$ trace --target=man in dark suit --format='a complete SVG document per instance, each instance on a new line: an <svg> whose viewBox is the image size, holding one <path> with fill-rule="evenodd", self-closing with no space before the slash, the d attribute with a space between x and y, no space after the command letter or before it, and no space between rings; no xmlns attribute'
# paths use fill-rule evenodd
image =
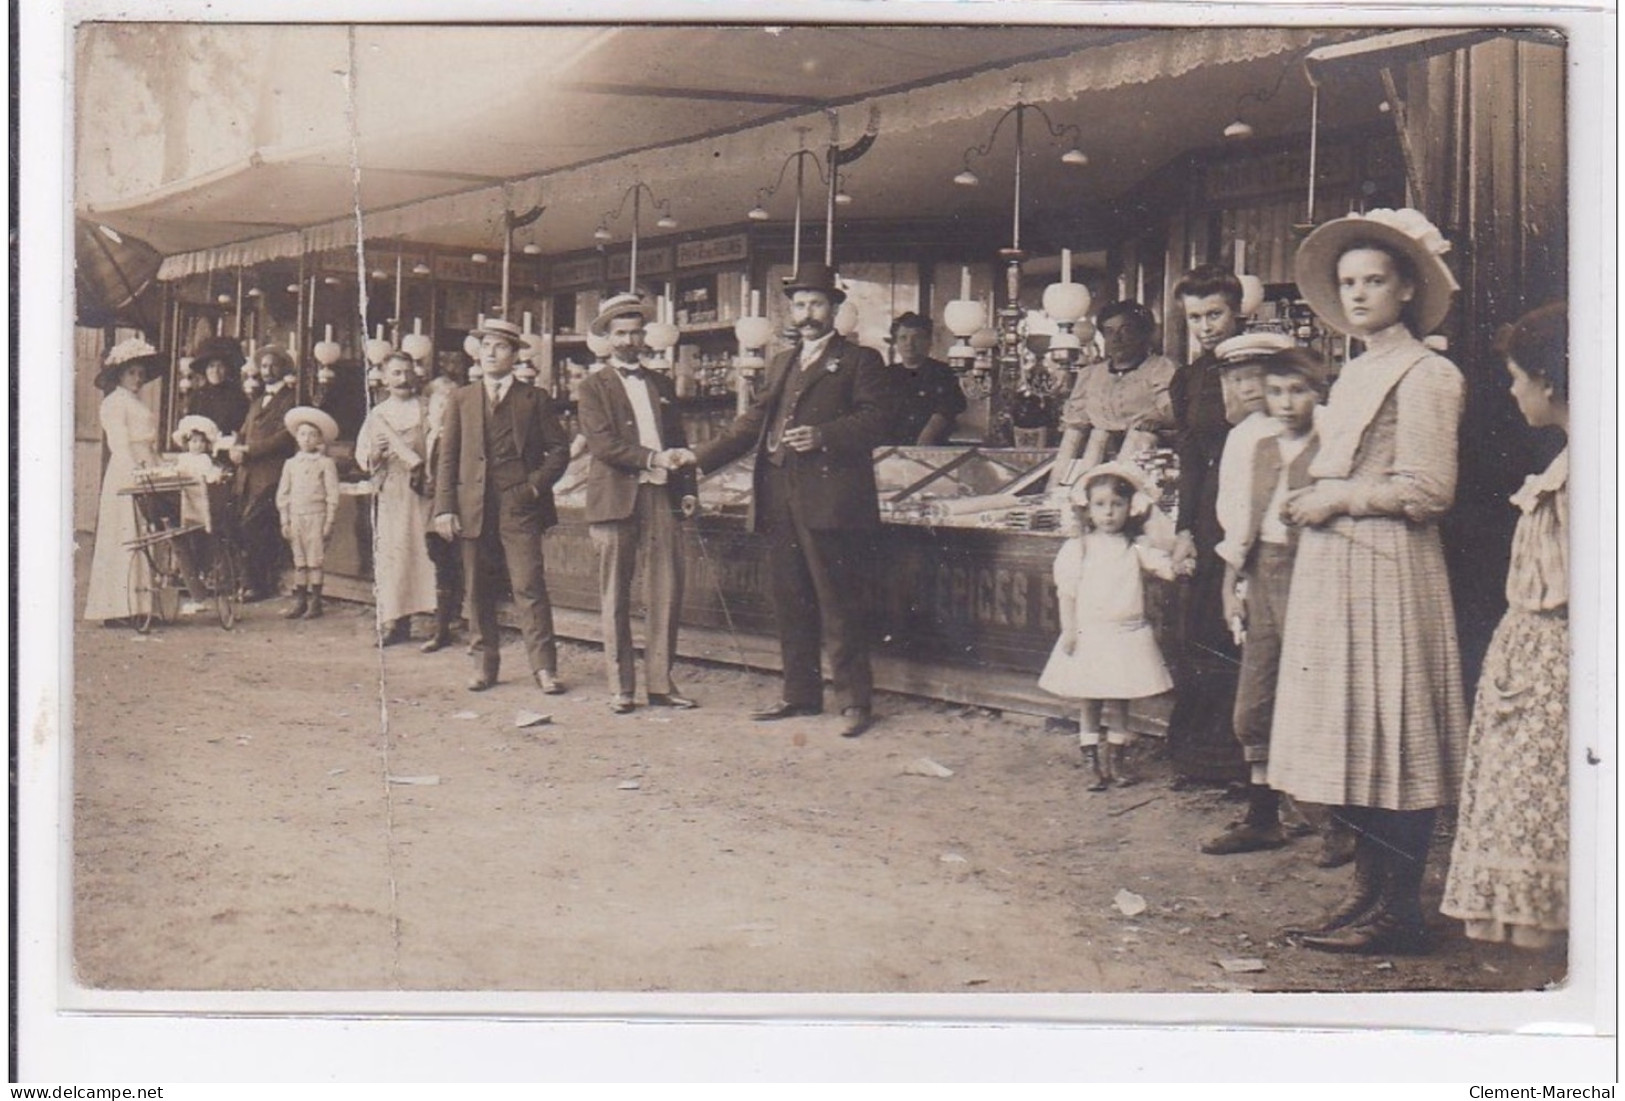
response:
<svg viewBox="0 0 1625 1101"><path fill-rule="evenodd" d="M784 672L783 699L752 717L765 721L822 712L821 637L828 645L831 679L843 718L841 733L849 738L862 734L872 722L867 581L880 514L871 451L884 439L893 411L892 386L878 352L846 341L834 332L834 314L846 295L836 286L835 273L822 264L806 264L785 288L800 345L775 357L768 369L761 398L717 437L695 450L700 468L711 471L749 452L755 452L751 529L769 538L768 559Z"/></svg>
<svg viewBox="0 0 1625 1101"><path fill-rule="evenodd" d="M234 490L238 501L239 531L245 557L246 581L251 601L276 596L285 548L276 500L283 464L298 449L283 420L296 403L294 379L297 372L292 357L280 347L268 346L259 350L254 359L265 390L250 401L230 456L238 468ZM238 426L220 425L224 431Z"/></svg>
<svg viewBox="0 0 1625 1101"><path fill-rule="evenodd" d="M690 709L698 704L675 689L671 678L683 584L682 553L677 520L694 503L695 475L691 463L675 470L673 465L690 458L671 380L641 365L647 310L640 296L622 293L605 301L590 331L608 340L611 350L608 368L589 375L581 384L578 400L579 425L592 458L586 486L586 515L591 539L598 549L601 608L612 712L623 715L634 709L635 674L630 615L632 582L640 547L643 552L646 616L646 683L650 705Z"/></svg>
<svg viewBox="0 0 1625 1101"><path fill-rule="evenodd" d="M557 645L543 572L542 533L557 522L552 490L568 464L570 440L544 393L514 380L512 371L523 336L518 326L496 317L474 332L480 340L479 358L484 373L480 383L461 387L449 396L445 410L436 476L434 529L443 539L462 539L464 574L474 617L477 670L467 687L480 692L496 683L500 664L500 637L494 580L504 558L532 674L543 693L558 694L564 690L557 678Z"/></svg>

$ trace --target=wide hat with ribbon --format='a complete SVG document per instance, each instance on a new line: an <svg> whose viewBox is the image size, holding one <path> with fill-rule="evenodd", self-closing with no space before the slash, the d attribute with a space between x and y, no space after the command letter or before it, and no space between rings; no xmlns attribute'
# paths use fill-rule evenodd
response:
<svg viewBox="0 0 1625 1101"><path fill-rule="evenodd" d="M1299 292L1324 322L1343 334L1359 335L1346 318L1338 291L1337 260L1351 247L1363 241L1382 246L1408 258L1417 275L1411 307L1418 338L1432 332L1443 322L1459 284L1443 259L1451 246L1439 230L1420 212L1408 208L1396 210L1383 208L1339 218L1317 228L1298 247L1294 270Z"/></svg>
<svg viewBox="0 0 1625 1101"><path fill-rule="evenodd" d="M589 325L589 331L596 336L607 336L611 322L620 317L637 316L647 323L650 319L650 312L647 304L642 296L631 292L625 292L612 296L603 302L598 313Z"/></svg>
<svg viewBox="0 0 1625 1101"><path fill-rule="evenodd" d="M785 281L783 289L786 296L792 296L798 291L818 291L827 294L833 303L838 304L845 300L846 294L837 284L837 273L825 264L817 262L803 263L798 273Z"/></svg>
<svg viewBox="0 0 1625 1101"><path fill-rule="evenodd" d="M291 434L302 424L314 425L322 435L324 443L330 443L337 439L339 432L338 424L331 415L321 409L310 406L297 406L287 411L284 417L284 425Z"/></svg>
<svg viewBox="0 0 1625 1101"><path fill-rule="evenodd" d="M481 326L471 330L471 335L479 339L489 336L505 340L517 349L523 345L523 332L517 324L499 317L487 317Z"/></svg>
<svg viewBox="0 0 1625 1101"><path fill-rule="evenodd" d="M1130 507L1131 514L1137 516L1147 515L1154 501L1156 492L1144 471L1134 464L1116 461L1099 464L1081 475L1069 490L1068 500L1075 507L1087 507L1089 490L1094 483L1105 477L1114 476L1128 483L1134 492Z"/></svg>
<svg viewBox="0 0 1625 1101"><path fill-rule="evenodd" d="M216 422L209 417L197 414L190 414L180 418L172 437L177 446L184 448L190 436L197 431L204 435L211 451L220 437L220 430Z"/></svg>
<svg viewBox="0 0 1625 1101"><path fill-rule="evenodd" d="M193 366L200 371L206 367L209 362L217 360L225 365L229 375L234 375L246 361L240 340L226 336L212 336L201 341L193 353Z"/></svg>
<svg viewBox="0 0 1625 1101"><path fill-rule="evenodd" d="M111 390L128 367L140 366L144 373L144 382L156 377L161 368L157 349L143 338L131 337L115 345L108 352L102 369L95 378L95 385L102 390Z"/></svg>

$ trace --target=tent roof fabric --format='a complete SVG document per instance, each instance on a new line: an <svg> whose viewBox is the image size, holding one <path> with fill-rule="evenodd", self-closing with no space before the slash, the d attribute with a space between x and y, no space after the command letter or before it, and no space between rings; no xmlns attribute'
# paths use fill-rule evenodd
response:
<svg viewBox="0 0 1625 1101"><path fill-rule="evenodd" d="M500 247L505 211L546 204L547 214L526 236L551 254L589 246L593 227L606 220L624 238L630 218L610 219L619 196L636 183L668 202L685 230L737 223L803 139L821 158L838 124L840 144L850 143L878 110L878 137L871 152L841 173L866 218L903 217L927 209L973 213L1007 209L1013 127L1004 126L980 173L989 183L972 200L946 182L1017 101L1042 106L1058 125L1078 125L1092 162L1083 177L1062 175L1042 126L1029 127L1025 168L1033 194L1115 195L1179 152L1214 142L1240 94L1270 86L1306 50L1352 34L1311 28L1137 29L1030 27L210 27L175 24L123 25L100 33L92 23L81 32L80 215L149 242L165 256L162 280L393 237L458 247ZM1256 112L1259 133L1301 131L1307 124L1307 87L1301 79ZM156 111L161 155L110 139ZM822 186L813 178L807 209L821 211ZM239 78L210 84L223 63ZM187 59L178 72L154 68L175 57Z"/></svg>

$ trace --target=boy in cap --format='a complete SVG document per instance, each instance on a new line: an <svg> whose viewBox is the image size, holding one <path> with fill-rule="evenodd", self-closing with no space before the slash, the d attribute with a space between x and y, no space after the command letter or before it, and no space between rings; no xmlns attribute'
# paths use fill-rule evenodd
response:
<svg viewBox="0 0 1625 1101"><path fill-rule="evenodd" d="M284 463L275 498L283 536L291 547L295 570L295 603L283 613L284 618L317 618L323 615L322 585L325 544L332 531L339 502L339 479L335 462L322 449L338 435L337 424L329 414L311 406L297 406L287 412L283 420L299 450Z"/></svg>
<svg viewBox="0 0 1625 1101"><path fill-rule="evenodd" d="M1232 388L1247 395L1261 387L1265 406L1233 428L1220 461L1218 512L1225 536L1215 550L1224 563L1223 613L1242 655L1232 724L1250 770L1247 816L1201 846L1203 853L1218 855L1274 849L1287 843L1280 819L1280 796L1267 782L1267 764L1278 666L1298 530L1285 524L1280 512L1288 494L1313 482L1308 470L1318 450L1314 416L1327 390L1327 368L1319 358L1284 335L1261 333L1232 338L1216 348L1221 364L1250 376L1231 381Z"/></svg>

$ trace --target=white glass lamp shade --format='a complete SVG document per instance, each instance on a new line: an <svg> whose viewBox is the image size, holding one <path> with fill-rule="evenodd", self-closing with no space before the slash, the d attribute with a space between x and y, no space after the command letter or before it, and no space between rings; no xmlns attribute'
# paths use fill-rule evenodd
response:
<svg viewBox="0 0 1625 1101"><path fill-rule="evenodd" d="M977 352L993 350L997 345L999 340L998 331L990 327L983 326L978 328L968 336L968 344Z"/></svg>
<svg viewBox="0 0 1625 1101"><path fill-rule="evenodd" d="M1065 152L1060 159L1063 164L1076 167L1086 166L1089 162L1088 156L1080 149L1074 147Z"/></svg>
<svg viewBox="0 0 1625 1101"><path fill-rule="evenodd" d="M189 376L192 372L193 357L181 357L178 363L178 368L179 374L183 377Z"/></svg>
<svg viewBox="0 0 1625 1101"><path fill-rule="evenodd" d="M1081 350L1081 342L1076 334L1068 329L1064 329L1052 337L1049 343L1049 352L1069 353Z"/></svg>
<svg viewBox="0 0 1625 1101"><path fill-rule="evenodd" d="M425 361L433 354L433 341L427 334L413 333L405 336L402 340L402 350L413 359L420 362Z"/></svg>
<svg viewBox="0 0 1625 1101"><path fill-rule="evenodd" d="M541 334L533 333L525 333L522 338L524 346L521 350L521 358L534 362L542 356L545 345Z"/></svg>
<svg viewBox="0 0 1625 1101"><path fill-rule="evenodd" d="M513 368L513 376L520 381L528 384L534 382L538 373L536 368L527 360L523 360Z"/></svg>
<svg viewBox="0 0 1625 1101"><path fill-rule="evenodd" d="M242 374L245 379L250 378L257 378L260 374L260 369L258 363L251 359L242 366Z"/></svg>
<svg viewBox="0 0 1625 1101"><path fill-rule="evenodd" d="M957 337L968 337L986 324L986 310L981 302L969 299L950 300L945 306L943 313L944 325Z"/></svg>
<svg viewBox="0 0 1625 1101"><path fill-rule="evenodd" d="M185 392L192 389L195 381L189 374L181 377L178 381L178 387L181 392Z"/></svg>
<svg viewBox="0 0 1625 1101"><path fill-rule="evenodd" d="M374 338L366 341L364 347L364 354L368 364L377 365L382 363L385 357L395 350L393 346L388 340Z"/></svg>
<svg viewBox="0 0 1625 1101"><path fill-rule="evenodd" d="M465 338L463 349L466 355L477 361L479 357L481 343L479 338L470 332Z"/></svg>
<svg viewBox="0 0 1625 1101"><path fill-rule="evenodd" d="M645 345L656 352L663 352L676 346L680 338L680 331L676 325L666 322L651 322L645 328Z"/></svg>
<svg viewBox="0 0 1625 1101"><path fill-rule="evenodd" d="M384 378L381 367L375 365L366 372L366 380L368 385L374 387L382 387Z"/></svg>
<svg viewBox="0 0 1625 1101"><path fill-rule="evenodd" d="M845 299L837 309L834 321L834 326L837 333L844 337L849 336L857 330L860 322L859 309L851 299Z"/></svg>
<svg viewBox="0 0 1625 1101"><path fill-rule="evenodd" d="M734 327L735 335L741 348L758 349L767 346L773 335L773 326L768 318L759 316L746 316L737 320Z"/></svg>
<svg viewBox="0 0 1625 1101"><path fill-rule="evenodd" d="M1096 328L1094 324L1089 318L1085 317L1077 321L1073 327L1073 332L1078 338L1081 344L1092 344L1096 336Z"/></svg>
<svg viewBox="0 0 1625 1101"><path fill-rule="evenodd" d="M1243 317L1253 316L1263 303L1265 289L1261 278L1256 275L1246 274L1239 277L1243 291L1241 302L1240 312Z"/></svg>
<svg viewBox="0 0 1625 1101"><path fill-rule="evenodd" d="M329 384L335 379L336 374L330 365L324 364L317 369L316 376L319 383L324 385Z"/></svg>
<svg viewBox="0 0 1625 1101"><path fill-rule="evenodd" d="M1044 289L1042 300L1043 311L1051 318L1058 322L1075 322L1088 313L1092 300L1089 290L1084 285L1074 282L1052 283Z"/></svg>
<svg viewBox="0 0 1625 1101"><path fill-rule="evenodd" d="M338 342L325 340L317 343L313 349L313 356L321 366L328 367L339 360L342 354L342 350Z"/></svg>
<svg viewBox="0 0 1625 1101"><path fill-rule="evenodd" d="M586 338L586 343L589 350L594 356L600 359L606 358L611 354L612 348L608 338L597 334L589 333Z"/></svg>

